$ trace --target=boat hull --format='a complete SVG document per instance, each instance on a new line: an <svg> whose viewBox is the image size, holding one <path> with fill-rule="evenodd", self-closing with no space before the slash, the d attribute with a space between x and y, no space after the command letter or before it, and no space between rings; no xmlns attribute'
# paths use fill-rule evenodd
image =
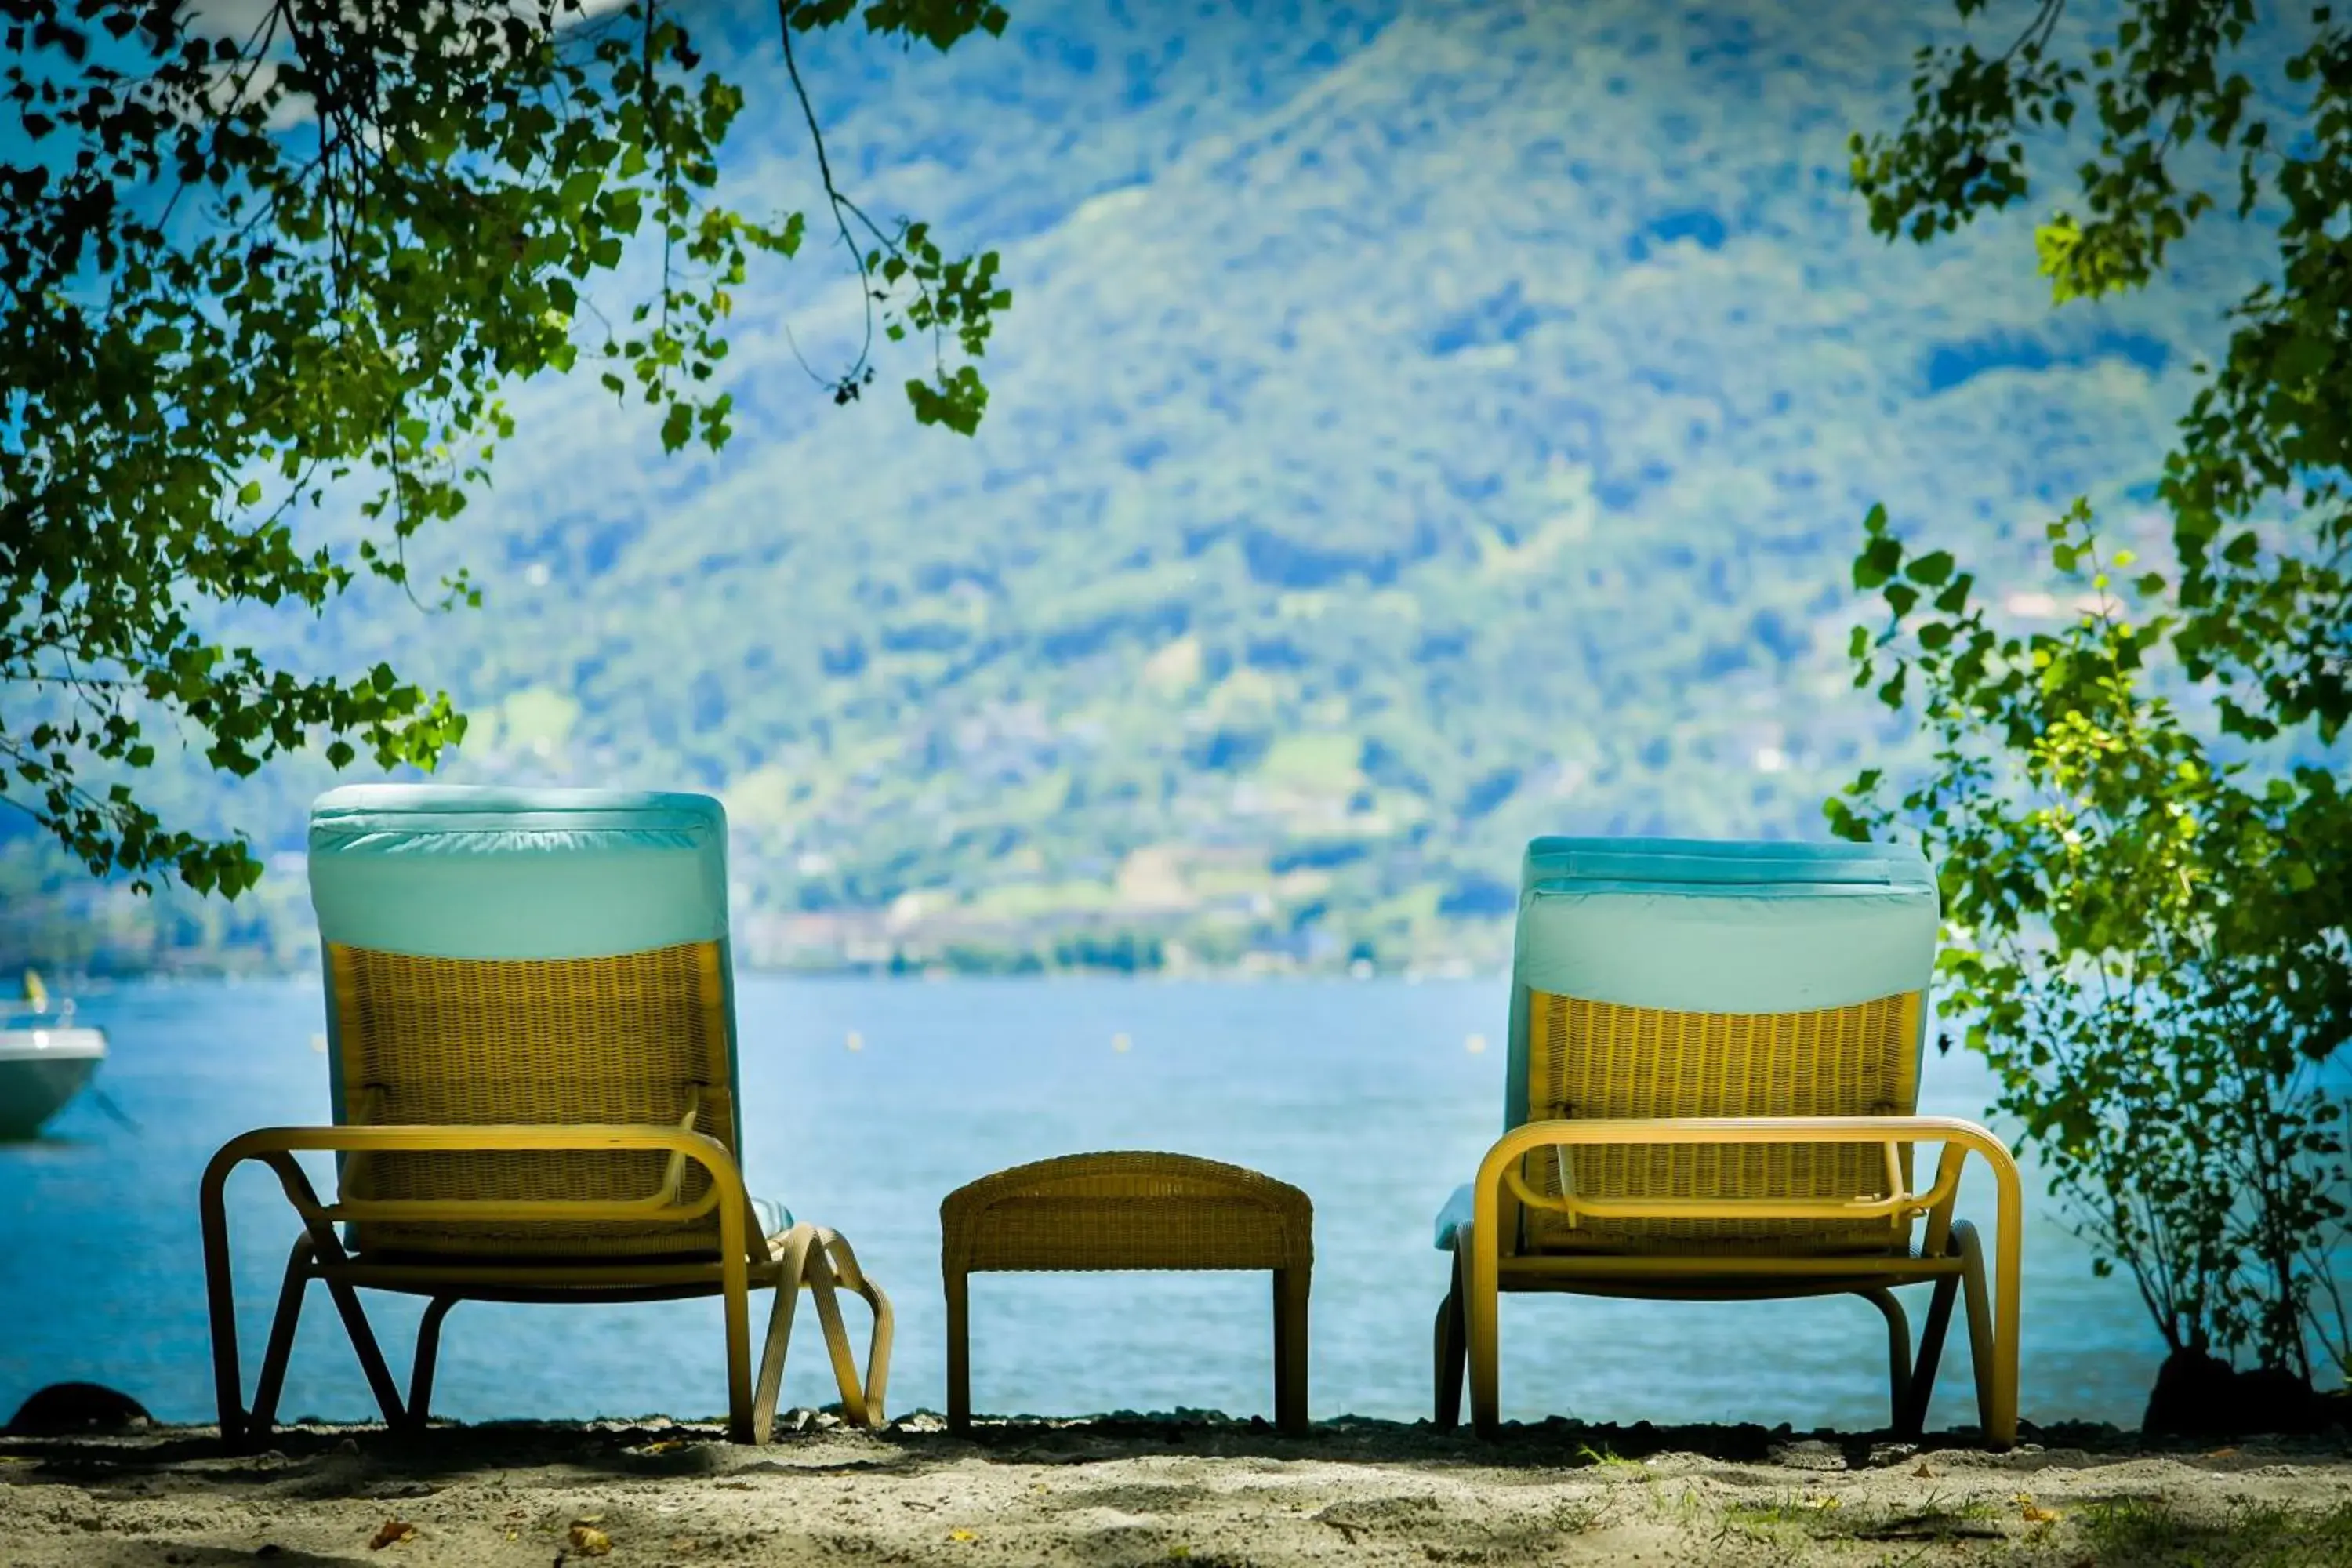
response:
<svg viewBox="0 0 2352 1568"><path fill-rule="evenodd" d="M105 1055L104 1035L97 1029L69 1027L36 1030L14 1029L0 1031L0 1140L30 1139L84 1088Z"/></svg>

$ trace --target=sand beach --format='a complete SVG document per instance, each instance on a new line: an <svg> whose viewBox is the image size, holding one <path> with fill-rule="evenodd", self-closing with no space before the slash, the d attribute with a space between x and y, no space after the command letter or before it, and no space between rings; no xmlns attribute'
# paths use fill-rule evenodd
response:
<svg viewBox="0 0 2352 1568"><path fill-rule="evenodd" d="M1510 1427L1494 1443L1399 1423L1340 1418L1288 1439L1258 1423L1202 1415L985 1423L962 1438L922 1413L869 1435L802 1411L767 1448L730 1447L714 1424L647 1421L452 1426L405 1438L372 1427L310 1426L282 1431L266 1454L227 1458L207 1428L163 1426L121 1435L0 1439L0 1561L24 1568L137 1568L254 1563L504 1568L595 1562L695 1568L814 1563L1193 1565L1517 1563L2162 1564L2323 1566L2352 1563L2352 1435L2148 1449L2111 1427L2053 1428L2001 1456L1947 1434L1916 1448L1857 1437L1743 1427L1589 1426L1564 1421Z"/></svg>

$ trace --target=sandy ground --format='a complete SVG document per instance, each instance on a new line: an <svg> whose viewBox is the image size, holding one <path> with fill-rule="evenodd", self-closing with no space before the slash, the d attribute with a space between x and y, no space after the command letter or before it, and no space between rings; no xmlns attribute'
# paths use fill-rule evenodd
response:
<svg viewBox="0 0 2352 1568"><path fill-rule="evenodd" d="M1286 1439L1255 1423L1201 1416L986 1424L968 1441L920 1414L870 1436L803 1412L768 1449L732 1448L709 1425L648 1422L446 1427L410 1439L370 1428L308 1427L281 1432L267 1455L229 1459L205 1428L161 1428L124 1436L0 1440L0 1563L27 1568L246 1563L467 1565L835 1563L1145 1565L1704 1563L2164 1564L2352 1564L2352 1436L2147 1454L2112 1429L2041 1432L2041 1443L1996 1458L1946 1437L1919 1449L1753 1428L1516 1426L1493 1444L1392 1423L1339 1419Z"/></svg>

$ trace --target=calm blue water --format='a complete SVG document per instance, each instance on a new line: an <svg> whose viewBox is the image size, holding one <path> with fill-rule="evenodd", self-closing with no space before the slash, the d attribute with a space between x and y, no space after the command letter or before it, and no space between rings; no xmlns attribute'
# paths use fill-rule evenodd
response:
<svg viewBox="0 0 2352 1568"><path fill-rule="evenodd" d="M890 1409L942 1405L944 1369L937 1211L942 1194L972 1177L1026 1160L1090 1149L1160 1148L1234 1161L1302 1185L1316 1202L1312 1410L1410 1419L1428 1413L1430 1325L1445 1278L1428 1222L1498 1129L1505 984L1498 982L1158 983L1108 980L847 981L742 976L740 992L747 1170L752 1188L847 1235L899 1312ZM0 1149L0 1417L38 1384L83 1378L124 1388L170 1421L212 1418L194 1188L210 1152L240 1130L328 1118L316 981L139 986L86 999L84 1015L110 1030L113 1053L99 1081L144 1131L133 1136L83 1098L37 1143ZM1737 1420L1868 1427L1885 1420L1882 1320L1853 1299L1731 1306L1507 1297L1503 1309L1506 1415L1630 1421ZM1271 1330L1264 1275L980 1276L972 1283L974 1403L982 1411L1063 1414L1190 1406L1270 1414ZM459 1418L708 1414L724 1406L717 1304L458 1308L446 1328L436 1413ZM2085 1255L2041 1205L2028 1237L2022 1408L2028 1418L2136 1420L2160 1350L2126 1283L2093 1279ZM247 1379L254 1373L293 1222L270 1177L250 1167L230 1189ZM322 1292L314 1288L285 1393L284 1414L368 1418L373 1408ZM1929 1058L1922 1110L1980 1115L1990 1088L1974 1059ZM801 1312L785 1403L833 1399L810 1313ZM1932 1420L1973 1422L1962 1321L1956 1321ZM369 1298L394 1365L404 1366L417 1309L401 1297ZM1986 1225L1990 1185L1977 1182L1973 1210Z"/></svg>

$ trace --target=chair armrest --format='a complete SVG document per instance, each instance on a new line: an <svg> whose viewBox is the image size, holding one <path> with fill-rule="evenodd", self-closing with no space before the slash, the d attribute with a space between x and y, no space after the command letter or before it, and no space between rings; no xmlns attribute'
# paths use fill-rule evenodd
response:
<svg viewBox="0 0 2352 1568"><path fill-rule="evenodd" d="M1504 1135L1486 1155L1474 1193L1474 1225L1483 1230L1496 1224L1504 1191L1522 1205L1596 1219L1770 1219L1847 1221L1883 1218L1895 1224L1917 1214L1928 1214L1930 1250L1939 1247L1948 1233L1962 1163L1972 1150L1992 1166L2005 1212L2019 1200L2017 1167L2006 1146L1981 1126L1960 1119L1939 1117L1866 1116L1552 1120L1525 1123ZM1538 1193L1528 1184L1519 1168L1523 1155L1538 1149L1641 1144L1879 1143L1888 1148L1889 1195L1880 1199L1593 1199ZM1945 1146L1935 1183L1924 1193L1905 1192L1895 1180L1896 1144L1938 1142Z"/></svg>
<svg viewBox="0 0 2352 1568"><path fill-rule="evenodd" d="M247 1159L270 1164L305 1222L388 1221L432 1223L505 1223L563 1220L691 1220L719 1210L723 1233L732 1234L739 1250L750 1201L733 1156L719 1141L683 1125L576 1124L572 1125L436 1124L260 1129L243 1134L220 1148L205 1170L202 1189L205 1204L215 1204L231 1169ZM654 1194L639 1199L359 1199L323 1205L289 1155L295 1152L658 1152L670 1153L668 1177ZM688 1160L705 1168L712 1177L710 1189L693 1204L677 1203L677 1178Z"/></svg>

